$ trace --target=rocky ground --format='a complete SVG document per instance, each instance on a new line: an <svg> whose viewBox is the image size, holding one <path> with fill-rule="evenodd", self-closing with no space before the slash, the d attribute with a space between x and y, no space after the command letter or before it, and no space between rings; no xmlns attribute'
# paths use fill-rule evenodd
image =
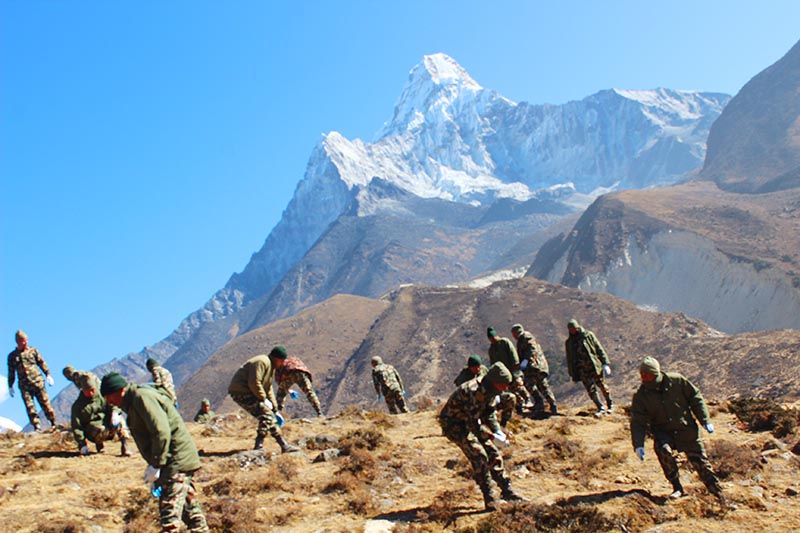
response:
<svg viewBox="0 0 800 533"><path fill-rule="evenodd" d="M436 406L422 406L415 412L394 417L380 410L365 411L353 408L331 418L291 419L283 429L287 439L302 446L299 453L280 455L277 445L269 440L265 452L251 452L256 422L240 411L220 416L210 425L188 424L202 455L203 469L195 476L212 532L415 532L654 531L800 531L800 497L798 491L797 433L791 432L779 439L768 432L747 432L728 402L710 403L716 433L704 436L732 508L726 508L707 494L696 475L683 463L682 477L689 496L673 502L665 499L670 490L648 441L646 461L640 462L631 449L625 406L598 420L585 408L568 409L563 416L540 419L515 417L509 425L513 444L503 452L516 490L531 500L487 514L462 452L442 437L435 419ZM107 443L105 453L81 458L67 430L0 436L0 523L5 532L158 532L156 501L141 480L146 465L140 457L118 458L119 444Z"/></svg>

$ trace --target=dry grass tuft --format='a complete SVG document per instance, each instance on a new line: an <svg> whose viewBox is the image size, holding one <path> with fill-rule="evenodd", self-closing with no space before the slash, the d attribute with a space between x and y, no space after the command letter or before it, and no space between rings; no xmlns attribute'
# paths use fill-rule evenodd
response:
<svg viewBox="0 0 800 533"><path fill-rule="evenodd" d="M715 471L720 479L726 479L731 477L738 478L748 478L756 471L760 471L762 468L760 453L745 446L740 446L728 441L713 441L709 447L708 454L711 462L714 466Z"/></svg>
<svg viewBox="0 0 800 533"><path fill-rule="evenodd" d="M354 449L361 449L374 450L388 441L381 430L374 426L369 428L361 428L350 431L343 437L339 441L339 445L342 455L350 455Z"/></svg>
<svg viewBox="0 0 800 533"><path fill-rule="evenodd" d="M373 454L368 451L363 449L356 448L351 450L350 455L344 458L342 466L340 468L339 473L350 473L358 480L366 482L371 482L375 479L377 472L376 468L377 461Z"/></svg>
<svg viewBox="0 0 800 533"><path fill-rule="evenodd" d="M437 401L428 396L421 396L417 401L417 411L426 411L434 409L437 405Z"/></svg>
<svg viewBox="0 0 800 533"><path fill-rule="evenodd" d="M13 472L25 472L38 471L43 469L44 465L40 462L31 454L24 454L13 458L5 467L2 471L3 475Z"/></svg>
<svg viewBox="0 0 800 533"><path fill-rule="evenodd" d="M544 443L543 447L552 458L559 460L565 460L584 456L584 448L581 442L568 439L563 434L557 434L548 438Z"/></svg>
<svg viewBox="0 0 800 533"><path fill-rule="evenodd" d="M594 533L600 531L611 531L618 530L614 521L601 512L595 505L566 505L558 504L553 506L539 505L518 505L500 512L496 512L481 520L474 526L456 530L459 533L522 533L547 532Z"/></svg>
<svg viewBox="0 0 800 533"><path fill-rule="evenodd" d="M354 514L361 516L365 516L373 513L376 509L374 498L368 489L364 487L360 487L353 492L346 499L346 510Z"/></svg>
<svg viewBox="0 0 800 533"><path fill-rule="evenodd" d="M151 495L148 489L138 488L130 491L123 518L125 523L123 530L124 533L157 533L159 530L157 517L159 516L158 505L158 500Z"/></svg>
<svg viewBox="0 0 800 533"><path fill-rule="evenodd" d="M332 494L336 493L343 494L355 493L362 485L360 481L350 472L344 472L340 471L334 475L332 481L327 484L321 491L325 494Z"/></svg>
<svg viewBox="0 0 800 533"><path fill-rule="evenodd" d="M466 501L470 501L474 496L473 490L468 488L459 488L461 489L447 490L436 495L432 503L426 512L420 512L418 518L423 521L431 520L446 526L452 524L458 516L459 512L459 507Z"/></svg>
<svg viewBox="0 0 800 533"><path fill-rule="evenodd" d="M86 526L69 519L64 520L58 520L50 521L46 524L38 526L37 531L41 533L84 533L92 530Z"/></svg>
<svg viewBox="0 0 800 533"><path fill-rule="evenodd" d="M217 533L258 533L265 530L264 525L257 522L258 508L251 499L220 498L209 502L202 502L210 531ZM151 515L150 520L154 521Z"/></svg>
<svg viewBox="0 0 800 533"><path fill-rule="evenodd" d="M386 429L395 427L396 423L393 415L380 411L367 411L365 415L365 419L371 421L374 426L382 429Z"/></svg>
<svg viewBox="0 0 800 533"><path fill-rule="evenodd" d="M119 507L123 505L120 492L116 491L111 491L96 489L91 489L85 492L85 502L87 506L100 510L111 510Z"/></svg>
<svg viewBox="0 0 800 533"><path fill-rule="evenodd" d="M792 434L800 421L800 412L795 409L787 409L771 399L765 398L738 398L729 401L729 408L744 425L747 430L752 432L769 431L777 438L782 438Z"/></svg>

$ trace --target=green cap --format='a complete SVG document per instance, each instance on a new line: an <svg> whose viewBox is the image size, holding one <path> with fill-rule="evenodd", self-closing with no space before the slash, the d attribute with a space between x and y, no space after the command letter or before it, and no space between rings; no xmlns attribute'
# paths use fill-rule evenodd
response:
<svg viewBox="0 0 800 533"><path fill-rule="evenodd" d="M269 357L277 359L285 359L288 357L288 353L285 347L281 345L277 345L270 351Z"/></svg>
<svg viewBox="0 0 800 533"><path fill-rule="evenodd" d="M210 406L210 401L208 399L204 399L201 401L201 405L206 405Z"/></svg>
<svg viewBox="0 0 800 533"><path fill-rule="evenodd" d="M501 362L495 362L490 368L484 379L493 384L497 384L501 383L510 384L513 378L511 373L505 365Z"/></svg>
<svg viewBox="0 0 800 533"><path fill-rule="evenodd" d="M102 378L100 390L102 396L106 396L114 393L126 387L128 382L118 372L110 372Z"/></svg>
<svg viewBox="0 0 800 533"><path fill-rule="evenodd" d="M568 321L567 327L573 329L577 329L581 328L579 323L576 319L573 318Z"/></svg>
<svg viewBox="0 0 800 533"><path fill-rule="evenodd" d="M497 335L495 330L492 325L487 328L487 336L490 338L497 337Z"/></svg>
<svg viewBox="0 0 800 533"><path fill-rule="evenodd" d="M467 366L469 367L480 366L482 365L482 361L481 357L475 354L471 354L473 355L470 355L467 361Z"/></svg>
<svg viewBox="0 0 800 533"><path fill-rule="evenodd" d="M72 378L73 373L75 372L75 368L69 365L68 365L63 368L62 372L65 378L71 380Z"/></svg>
<svg viewBox="0 0 800 533"><path fill-rule="evenodd" d="M148 370L152 370L154 367L158 366L158 362L153 358L148 358L146 362L146 366Z"/></svg>

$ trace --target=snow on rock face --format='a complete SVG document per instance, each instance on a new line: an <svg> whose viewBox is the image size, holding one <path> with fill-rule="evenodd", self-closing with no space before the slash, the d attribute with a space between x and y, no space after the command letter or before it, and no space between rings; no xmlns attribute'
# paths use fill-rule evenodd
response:
<svg viewBox="0 0 800 533"><path fill-rule="evenodd" d="M800 300L785 277L763 271L757 272L751 264L734 260L717 250L711 241L692 233L677 231L665 231L655 235L645 244L629 242L623 254L604 272L587 276L577 287L584 290L610 293L641 305L653 306L662 311L680 311L703 320L716 328L729 333L781 328L800 328Z"/></svg>

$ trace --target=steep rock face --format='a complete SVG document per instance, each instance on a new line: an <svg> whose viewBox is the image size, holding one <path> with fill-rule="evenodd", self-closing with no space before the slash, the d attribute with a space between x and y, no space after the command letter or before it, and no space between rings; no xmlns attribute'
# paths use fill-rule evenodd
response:
<svg viewBox="0 0 800 533"><path fill-rule="evenodd" d="M714 181L724 190L745 193L760 193L800 186L800 41L785 56L750 80L733 99L711 129L708 139L708 155L699 177Z"/></svg>

